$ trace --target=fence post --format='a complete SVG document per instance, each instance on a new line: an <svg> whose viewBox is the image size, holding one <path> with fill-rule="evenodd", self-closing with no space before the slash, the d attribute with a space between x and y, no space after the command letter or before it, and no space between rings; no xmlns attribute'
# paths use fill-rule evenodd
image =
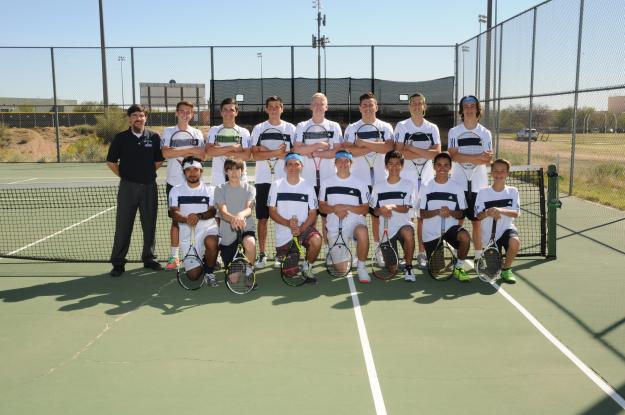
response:
<svg viewBox="0 0 625 415"><path fill-rule="evenodd" d="M459 46L456 42L454 51L455 55L454 56L454 71L455 87L453 92L452 105L452 110L454 119L453 124L454 126L457 125L457 113L454 109L455 109L455 104L459 99L458 93L459 95L459 79L458 75L459 71L458 66L458 58Z"/></svg>
<svg viewBox="0 0 625 415"><path fill-rule="evenodd" d="M547 259L556 259L557 242L557 209L563 205L559 199L559 174L555 165L549 165L547 173L548 179L548 199L547 203L548 207L547 220Z"/></svg>
<svg viewBox="0 0 625 415"><path fill-rule="evenodd" d="M132 104L134 104L138 101L136 101L135 80L135 75L134 54L134 47L130 47L131 63L131 70L132 90Z"/></svg>
<svg viewBox="0 0 625 415"><path fill-rule="evenodd" d="M530 165L531 163L531 153L532 133L533 121L532 117L533 107L533 99L535 58L535 49L536 31L537 9L538 8L534 7L533 20L532 46L530 81L530 92L529 113L528 126L529 130L528 141L528 151L527 164Z"/></svg>
<svg viewBox="0 0 625 415"><path fill-rule="evenodd" d="M214 109L215 105L215 90L214 67L214 49L212 45L210 48L211 67L210 68L211 73L210 82L210 115L211 125L215 125L215 113Z"/></svg>
<svg viewBox="0 0 625 415"><path fill-rule="evenodd" d="M54 115L55 119L54 123L55 127L56 145L57 155L57 163L61 163L60 150L60 138L59 123L58 110L57 99L56 82L55 69L54 52L54 48L50 47L51 59L52 80L53 88Z"/></svg>
<svg viewBox="0 0 625 415"><path fill-rule="evenodd" d="M572 132L571 153L569 175L569 185L568 194L572 195L573 191L574 175L575 149L576 143L577 121L577 116L579 92L579 86L580 68L581 56L582 34L583 22L584 0L580 0L580 6L578 30L578 39L576 65L576 76L574 97L573 120Z"/></svg>
<svg viewBox="0 0 625 415"><path fill-rule="evenodd" d="M295 75L294 46L290 46L291 68L291 122L295 124L295 84L294 79Z"/></svg>
<svg viewBox="0 0 625 415"><path fill-rule="evenodd" d="M502 68L502 57L503 47L502 49L503 41L503 30L504 26L501 23L500 30L499 53L498 78L497 85L497 103L496 126L496 158L499 158L500 142L500 123L501 101L501 90Z"/></svg>
<svg viewBox="0 0 625 415"><path fill-rule="evenodd" d="M375 73L374 68L375 64L374 47L372 44L371 49L371 92L375 94ZM379 101L381 97L378 97L378 101Z"/></svg>

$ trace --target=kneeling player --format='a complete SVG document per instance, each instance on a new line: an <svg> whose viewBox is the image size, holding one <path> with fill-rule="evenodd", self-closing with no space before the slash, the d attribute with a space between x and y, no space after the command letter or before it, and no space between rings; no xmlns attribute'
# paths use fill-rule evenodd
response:
<svg viewBox="0 0 625 415"><path fill-rule="evenodd" d="M312 275L312 266L319 254L322 242L321 236L314 226L317 219L317 199L314 187L300 176L303 165L303 157L296 153L290 153L285 156L286 168L286 177L277 180L271 186L268 199L269 215L276 224L276 248L278 255L283 257L288 254L291 247L291 241L294 236L298 237L299 242L306 250L306 259L303 266L303 271L308 283L316 283L317 279Z"/></svg>
<svg viewBox="0 0 625 415"><path fill-rule="evenodd" d="M434 159L434 165L435 175L434 179L423 185L419 195L420 203L420 216L423 220L423 239L428 259L436 248L442 229L445 240L456 249L458 258L452 274L461 282L468 282L470 279L463 267L470 247L470 234L459 225L459 221L463 216L463 212L466 206L463 190L454 182L449 179L449 172L451 168L451 158L448 153L439 153Z"/></svg>
<svg viewBox="0 0 625 415"><path fill-rule="evenodd" d="M413 196L414 184L410 181L399 177L404 165L404 159L402 154L396 151L391 151L385 154L384 162L388 175L387 179L377 182L373 187L370 204L375 214L388 219L388 232L392 246L397 253L397 241L401 244L404 252L405 266L404 280L411 282L416 280L412 272L412 263L415 245L414 225L411 220L409 214L410 210L413 206Z"/></svg>
<svg viewBox="0 0 625 415"><path fill-rule="evenodd" d="M501 277L503 281L514 284L516 280L511 269L512 264L520 248L521 244L514 221L519 215L520 209L520 199L518 189L514 187L505 185L511 166L510 162L504 159L497 159L492 163L491 172L493 183L491 187L481 189L476 197L475 211L477 219L482 220L481 238L484 245L491 239L492 221L497 219L495 234L496 245L500 250L505 249L505 260L502 268Z"/></svg>
<svg viewBox="0 0 625 415"><path fill-rule="evenodd" d="M189 156L183 162L183 169L186 182L172 188L169 195L170 216L179 224L181 248L183 255L189 250L191 243L192 227L195 227L195 238L193 242L199 256L204 256L205 262L205 271L201 268L199 263L184 263L188 278L192 280L197 280L203 277L204 271L207 282L212 286L216 286L217 282L214 273L217 256L219 238L217 225L214 218L216 211L213 201L213 189L201 180L203 168L200 160Z"/></svg>

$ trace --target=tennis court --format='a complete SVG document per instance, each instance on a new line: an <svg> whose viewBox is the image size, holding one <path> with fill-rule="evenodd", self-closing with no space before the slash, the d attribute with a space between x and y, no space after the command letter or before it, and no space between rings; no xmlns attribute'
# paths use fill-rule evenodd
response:
<svg viewBox="0 0 625 415"><path fill-rule="evenodd" d="M0 305L3 333L0 349L2 363L0 413L164 413L168 412L346 414L482 413L625 414L625 284L621 274L625 260L622 237L625 214L569 196L558 216L558 259L520 258L515 269L519 283L499 289L475 279L470 283L438 282L419 272L413 285L397 279L387 283L376 281L369 285L356 285L349 279L330 279L320 265L316 267L320 282L317 286L287 287L274 270L266 269L258 274L260 289L247 296L234 296L222 285L189 293L179 288L173 273L150 271L133 263L121 279L108 278L109 264L77 264L0 259ZM0 183L42 183L111 182L111 173L102 165L51 165L21 164L0 166ZM100 241L107 257L110 241ZM37 245L63 241L54 237ZM44 232L57 232L52 223ZM91 238L99 239L97 227Z"/></svg>

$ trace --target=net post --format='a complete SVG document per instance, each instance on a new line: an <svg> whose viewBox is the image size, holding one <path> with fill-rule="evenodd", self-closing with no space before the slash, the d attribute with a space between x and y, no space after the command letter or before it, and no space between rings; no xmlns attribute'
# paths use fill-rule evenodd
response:
<svg viewBox="0 0 625 415"><path fill-rule="evenodd" d="M557 209L563 205L559 199L559 174L555 165L549 165L547 170L548 182L548 192L547 237L547 259L556 259L557 237Z"/></svg>

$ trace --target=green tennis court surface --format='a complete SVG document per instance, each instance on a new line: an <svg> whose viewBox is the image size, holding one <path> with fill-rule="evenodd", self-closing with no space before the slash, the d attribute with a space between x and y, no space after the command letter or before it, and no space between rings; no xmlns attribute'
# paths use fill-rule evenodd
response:
<svg viewBox="0 0 625 415"><path fill-rule="evenodd" d="M434 281L419 272L414 285L398 280L356 286L353 293L346 279L332 279L318 266L319 286L287 287L273 269L259 273L260 290L242 298L229 293L223 284L188 294L178 286L173 273L148 271L133 265L121 279L108 278L109 265L30 262L0 259L0 318L3 333L0 339L0 413L149 413L320 414L457 414L623 414L620 404L625 393L625 301L623 232L624 213L568 197L559 213L558 260L520 259L515 268L519 283L499 290L476 279L467 284ZM110 174L102 167L95 169L83 165L45 166L46 181L75 174L106 179ZM590 370L586 374L546 337L550 333ZM528 311L547 330L541 333L519 309ZM0 182L7 183L19 175L0 169ZM602 390L591 378L595 372L600 386L602 378L614 391ZM33 165L11 165L23 175Z"/></svg>

